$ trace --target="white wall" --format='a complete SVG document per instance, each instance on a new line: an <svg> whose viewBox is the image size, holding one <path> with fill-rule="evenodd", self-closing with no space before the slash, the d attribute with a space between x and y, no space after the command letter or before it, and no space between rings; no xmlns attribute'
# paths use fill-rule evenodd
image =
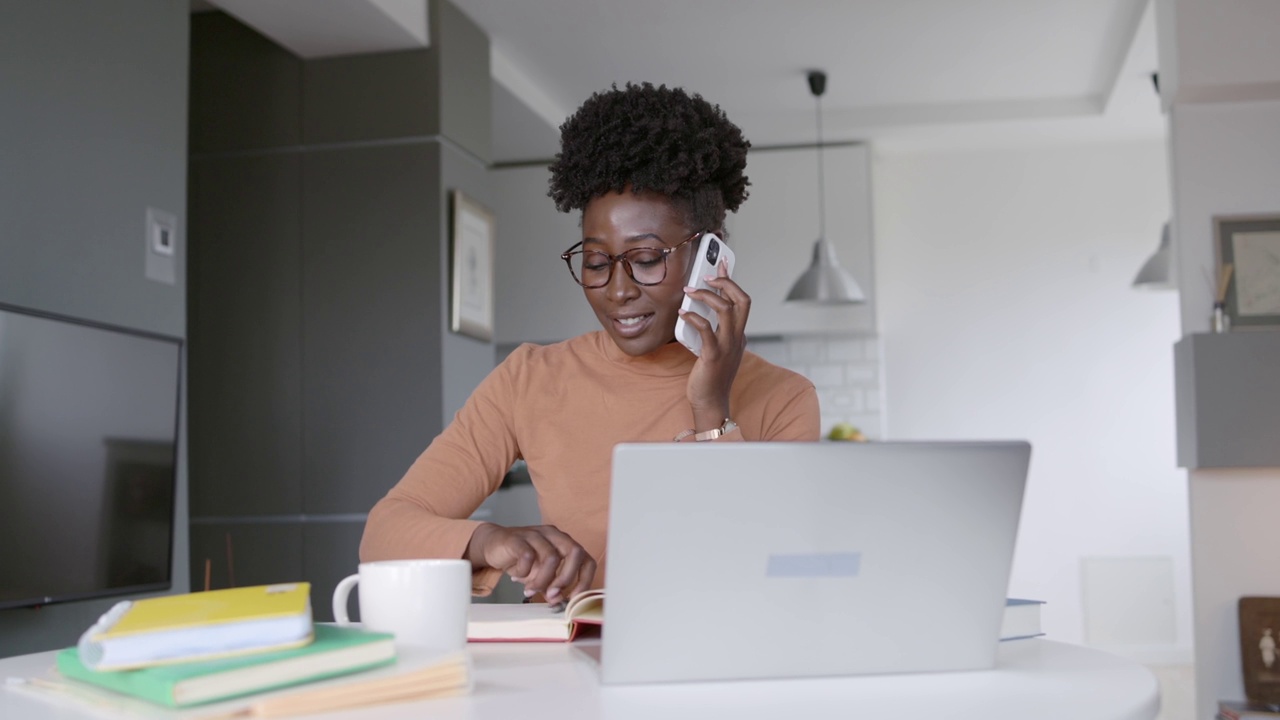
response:
<svg viewBox="0 0 1280 720"><path fill-rule="evenodd" d="M1280 213L1280 46L1270 39L1280 22L1280 3L1251 0L1156 0L1162 97L1169 112L1169 136L1174 214L1173 233L1181 268L1181 327L1187 335L1208 330L1212 298L1211 283L1204 280L1204 268L1214 268L1215 252L1212 225L1213 215ZM1193 541L1197 717L1211 717L1218 701L1244 699L1236 602L1244 595L1280 595L1280 558L1274 550L1272 512L1280 498L1280 467L1258 468L1202 468L1189 471Z"/></svg>
<svg viewBox="0 0 1280 720"><path fill-rule="evenodd" d="M550 174L546 165L495 169L488 173L494 211L497 215L495 273L495 343L500 346L528 342L546 343L567 339L600 327L589 305L559 255L581 239L580 213L560 213L547 193Z"/></svg>
<svg viewBox="0 0 1280 720"><path fill-rule="evenodd" d="M1044 627L1053 639L1102 646L1145 662L1188 662L1190 657L1191 623L1186 481L1175 465L1172 348L1180 333L1177 294L1134 291L1129 282L1155 248L1170 207L1164 144L1156 138L1149 143L900 155L878 158L875 165L876 267L885 381L886 437L896 439L1028 438L1033 443L1033 458L1009 594L1046 600Z"/></svg>
<svg viewBox="0 0 1280 720"><path fill-rule="evenodd" d="M1176 209L1174 228L1179 261L1184 333L1208 332L1217 272L1213 217L1217 215L1251 215L1280 213L1280 125L1280 99L1268 102L1200 104L1176 104L1170 115L1172 163L1175 176L1173 184Z"/></svg>
<svg viewBox="0 0 1280 720"><path fill-rule="evenodd" d="M1216 267L1212 222L1213 215L1280 213L1280 100L1248 103L1175 104L1171 117L1171 150L1174 170L1175 234L1182 270L1182 328L1187 334L1207 331L1212 294L1202 275ZM1244 698L1236 606L1239 597L1247 595L1280 596L1280 561L1272 537L1274 521L1268 521L1280 499L1280 467L1239 469L1201 469L1189 471L1192 501L1191 524L1194 533L1197 684L1198 715L1208 718L1219 700Z"/></svg>

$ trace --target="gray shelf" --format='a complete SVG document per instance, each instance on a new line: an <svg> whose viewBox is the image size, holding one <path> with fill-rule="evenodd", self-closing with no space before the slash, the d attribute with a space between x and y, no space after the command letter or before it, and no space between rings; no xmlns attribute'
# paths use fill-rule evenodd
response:
<svg viewBox="0 0 1280 720"><path fill-rule="evenodd" d="M1196 334L1185 337L1175 344L1175 376L1177 417L1178 465L1185 468L1280 467L1280 331L1240 331L1220 334Z"/></svg>

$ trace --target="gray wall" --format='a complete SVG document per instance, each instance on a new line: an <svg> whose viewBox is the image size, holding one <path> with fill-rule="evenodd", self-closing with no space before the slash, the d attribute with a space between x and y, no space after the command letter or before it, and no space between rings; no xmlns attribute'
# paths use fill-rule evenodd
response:
<svg viewBox="0 0 1280 720"><path fill-rule="evenodd" d="M584 296L582 288L575 283L559 255L581 239L580 212L560 213L548 195L549 170L546 164L495 169L491 173L499 218L497 236L501 251L496 259L498 313L496 319L497 343L510 347L522 342L556 342L599 329L600 325Z"/></svg>
<svg viewBox="0 0 1280 720"><path fill-rule="evenodd" d="M0 4L0 62L6 80L0 86L0 291L0 302L182 338L186 335L185 304L186 125L187 105L188 11L186 3L157 0L120 0L108 3L46 1ZM115 599L0 612L0 657L73 644L80 632L114 603ZM174 260L174 285L145 279L145 216L149 206L174 214L179 229ZM174 591L187 591L186 432L184 421L180 440L174 578Z"/></svg>
<svg viewBox="0 0 1280 720"><path fill-rule="evenodd" d="M472 392L495 365L494 344L483 342L450 331L450 278L451 258L448 241L441 241L439 248L443 270L440 284L442 387L443 396L441 428L450 422ZM437 225L439 237L448 238L450 219L450 195L453 190L461 190L468 196L491 210L495 207L489 172L480 159L448 141L440 144L442 184L439 200L442 210ZM495 287L495 322L502 309L500 290ZM496 266L503 251L500 243L495 241L495 281L498 277ZM503 220L500 216L494 224L501 226Z"/></svg>
<svg viewBox="0 0 1280 720"><path fill-rule="evenodd" d="M443 0L429 0L431 45L439 62L438 91L440 112L435 132L485 164L491 160L492 120L491 116L492 90L489 41L483 30L452 4Z"/></svg>
<svg viewBox="0 0 1280 720"><path fill-rule="evenodd" d="M487 40L467 18L439 0L431 3L433 33L470 38L451 59L448 42L425 50L302 61L226 15L210 12L193 17L191 236L192 240L192 584L202 585L207 562L212 586L273 582L304 579L313 584L313 609L318 619L330 618L328 598L336 581L355 569L365 513L396 481L493 365L493 346L448 332L448 196L456 188L488 204L486 165L490 97ZM447 134L450 123L468 130L460 140Z"/></svg>
<svg viewBox="0 0 1280 720"><path fill-rule="evenodd" d="M191 17L190 301L191 495L191 587L202 589L207 571L211 588L250 584L261 578L280 580L301 579L302 531L296 524L235 524L215 520L251 514L267 516L301 512L301 457L301 157L277 150L301 143L302 62L220 13Z"/></svg>

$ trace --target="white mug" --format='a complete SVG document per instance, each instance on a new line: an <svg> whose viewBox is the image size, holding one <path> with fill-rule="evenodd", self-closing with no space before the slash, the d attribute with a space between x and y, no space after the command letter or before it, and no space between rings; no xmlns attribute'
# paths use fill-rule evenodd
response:
<svg viewBox="0 0 1280 720"><path fill-rule="evenodd" d="M351 625L347 610L348 595L357 582L362 626L367 629L394 634L397 644L426 647L444 651L459 651L465 648L471 589L472 570L470 562L462 559L412 559L368 562L359 564L357 573L345 578L336 586L333 597L333 612L337 625Z"/></svg>

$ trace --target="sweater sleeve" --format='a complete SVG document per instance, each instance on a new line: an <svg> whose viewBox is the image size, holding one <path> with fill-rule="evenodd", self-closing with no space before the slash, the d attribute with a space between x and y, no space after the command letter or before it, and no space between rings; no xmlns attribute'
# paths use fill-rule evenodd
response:
<svg viewBox="0 0 1280 720"><path fill-rule="evenodd" d="M765 415L757 437L754 429L745 429L722 436L713 442L776 441L796 441L815 442L821 439L820 405L816 390L812 383L802 376L793 374L787 381L771 386L764 399Z"/></svg>
<svg viewBox="0 0 1280 720"><path fill-rule="evenodd" d="M771 441L794 441L815 442L821 440L821 422L819 401L816 390L812 384L806 380L796 384L799 386L790 397L784 399L779 408L767 425L764 440Z"/></svg>
<svg viewBox="0 0 1280 720"><path fill-rule="evenodd" d="M507 470L519 455L513 414L518 401L514 376L531 347L526 346L516 351L480 384L444 431L432 441L397 484L370 510L360 548L361 561L413 558L462 558L479 521L467 519L489 495L497 490ZM473 574L473 594L488 595L501 577L501 571L486 568Z"/></svg>

